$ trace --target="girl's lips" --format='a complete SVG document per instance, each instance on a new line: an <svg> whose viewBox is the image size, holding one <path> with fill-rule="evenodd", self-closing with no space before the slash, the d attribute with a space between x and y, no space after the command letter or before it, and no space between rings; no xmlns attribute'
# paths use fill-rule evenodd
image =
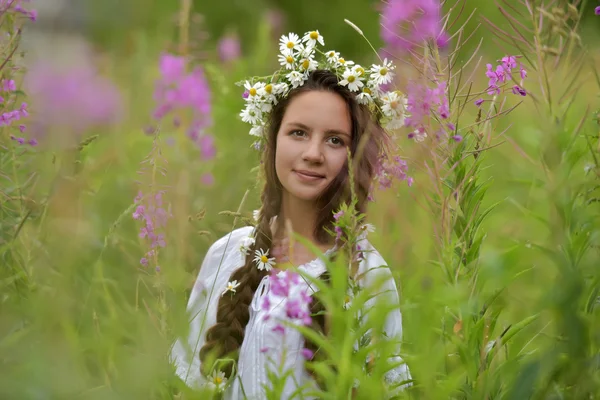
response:
<svg viewBox="0 0 600 400"><path fill-rule="evenodd" d="M294 171L299 178L300 179L307 182L313 182L318 181L325 178L324 177L324 176L308 171L296 171L297 170Z"/></svg>

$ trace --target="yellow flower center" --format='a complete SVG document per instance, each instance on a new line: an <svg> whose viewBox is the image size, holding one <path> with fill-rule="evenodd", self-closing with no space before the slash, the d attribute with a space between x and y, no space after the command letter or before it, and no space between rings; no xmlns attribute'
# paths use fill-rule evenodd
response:
<svg viewBox="0 0 600 400"><path fill-rule="evenodd" d="M350 75L347 79L349 83L350 83L354 82L356 78L352 75Z"/></svg>
<svg viewBox="0 0 600 400"><path fill-rule="evenodd" d="M249 91L249 93L251 96L255 96L257 93L256 89L255 88L251 88Z"/></svg>
<svg viewBox="0 0 600 400"><path fill-rule="evenodd" d="M333 58L335 54L332 50L331 52L329 52L328 56L332 58L332 56Z"/></svg>
<svg viewBox="0 0 600 400"><path fill-rule="evenodd" d="M367 87L366 86L363 90L364 93L370 94L372 93L370 89Z"/></svg>
<svg viewBox="0 0 600 400"><path fill-rule="evenodd" d="M319 36L319 34L315 31L314 31L310 33L310 38L313 40L317 40Z"/></svg>
<svg viewBox="0 0 600 400"><path fill-rule="evenodd" d="M292 49L294 47L294 43L290 41L289 40L286 46L288 49Z"/></svg>
<svg viewBox="0 0 600 400"><path fill-rule="evenodd" d="M345 59L343 58L339 58L339 60L338 60L340 64L345 64Z"/></svg>
<svg viewBox="0 0 600 400"><path fill-rule="evenodd" d="M261 262L266 264L268 261L268 259L266 255L262 255L260 258Z"/></svg>
<svg viewBox="0 0 600 400"><path fill-rule="evenodd" d="M346 295L345 299L345 303L349 303L350 301L350 296Z"/></svg>
<svg viewBox="0 0 600 400"><path fill-rule="evenodd" d="M364 69L361 67L360 67L355 70L358 72L358 76L363 76L364 74Z"/></svg>
<svg viewBox="0 0 600 400"><path fill-rule="evenodd" d="M394 109L398 106L398 102L396 101L392 101L390 104L391 108L395 108Z"/></svg>
<svg viewBox="0 0 600 400"><path fill-rule="evenodd" d="M387 68L381 68L380 71L380 75L384 76L387 75L388 71Z"/></svg>
<svg viewBox="0 0 600 400"><path fill-rule="evenodd" d="M305 59L302 63L302 67L305 71L306 70L309 68L310 63L308 59Z"/></svg>
<svg viewBox="0 0 600 400"><path fill-rule="evenodd" d="M214 382L216 385L220 385L222 383L223 379L220 377L218 376L214 378Z"/></svg>
<svg viewBox="0 0 600 400"><path fill-rule="evenodd" d="M271 84L267 84L265 87L265 91L270 94L272 93L272 86Z"/></svg>
<svg viewBox="0 0 600 400"><path fill-rule="evenodd" d="M287 56L286 59L287 63L292 64L294 60L292 56Z"/></svg>

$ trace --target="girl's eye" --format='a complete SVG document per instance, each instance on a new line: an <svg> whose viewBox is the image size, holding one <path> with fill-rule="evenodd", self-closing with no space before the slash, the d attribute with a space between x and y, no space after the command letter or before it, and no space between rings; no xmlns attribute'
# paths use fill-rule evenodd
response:
<svg viewBox="0 0 600 400"><path fill-rule="evenodd" d="M306 135L304 131L300 130L293 130L295 131L291 131L290 134L291 136L302 137Z"/></svg>
<svg viewBox="0 0 600 400"><path fill-rule="evenodd" d="M330 137L329 140L333 145L338 146L342 146L344 145L344 141L338 137L336 136L332 136L334 137Z"/></svg>

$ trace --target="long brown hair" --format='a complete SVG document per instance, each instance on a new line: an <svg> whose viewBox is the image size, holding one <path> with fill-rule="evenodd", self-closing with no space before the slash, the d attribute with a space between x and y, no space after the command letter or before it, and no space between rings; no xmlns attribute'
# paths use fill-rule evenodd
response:
<svg viewBox="0 0 600 400"><path fill-rule="evenodd" d="M346 102L351 117L352 135L350 150L353 159L355 192L357 197L357 211L365 213L371 184L380 152L389 144L387 135L378 122L378 115L374 115L366 106L358 104L354 94L345 87L338 84L338 77L329 70L316 70L310 74L306 82L301 86L293 90L272 109L266 135L266 144L262 156L262 163L265 182L261 197L262 206L255 232L255 242L245 260L245 264L233 272L229 280L236 280L240 283L235 296L224 296L219 299L216 322L206 333L206 342L200 351L203 372L207 374L213 367L203 364L210 354L219 358L229 358L237 361L240 348L244 339L245 328L249 320L249 307L258 285L267 272L258 270L253 261L255 249L272 249L273 235L271 228L271 220L280 213L282 197L282 186L277 176L275 168L276 140L284 115L290 102L300 94L310 91L325 91L337 94ZM314 233L315 238L322 243L327 243L332 240L326 229L332 229L334 211L350 199L348 164L343 169L318 198L319 211ZM324 332L325 319L321 312L313 321L313 329ZM231 376L233 364L219 366L227 376ZM319 301L313 301L311 308L314 313L323 309ZM314 344L306 342L306 346L314 351Z"/></svg>

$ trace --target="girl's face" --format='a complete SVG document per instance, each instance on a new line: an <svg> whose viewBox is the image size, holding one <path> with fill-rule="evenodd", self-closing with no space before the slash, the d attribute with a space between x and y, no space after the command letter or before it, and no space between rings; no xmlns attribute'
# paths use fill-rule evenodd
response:
<svg viewBox="0 0 600 400"><path fill-rule="evenodd" d="M315 201L341 171L347 159L347 147L351 142L352 125L348 108L344 100L338 94L322 91L309 91L298 95L289 103L276 138L276 146L275 165L277 176L283 186L284 196L304 201Z"/></svg>

